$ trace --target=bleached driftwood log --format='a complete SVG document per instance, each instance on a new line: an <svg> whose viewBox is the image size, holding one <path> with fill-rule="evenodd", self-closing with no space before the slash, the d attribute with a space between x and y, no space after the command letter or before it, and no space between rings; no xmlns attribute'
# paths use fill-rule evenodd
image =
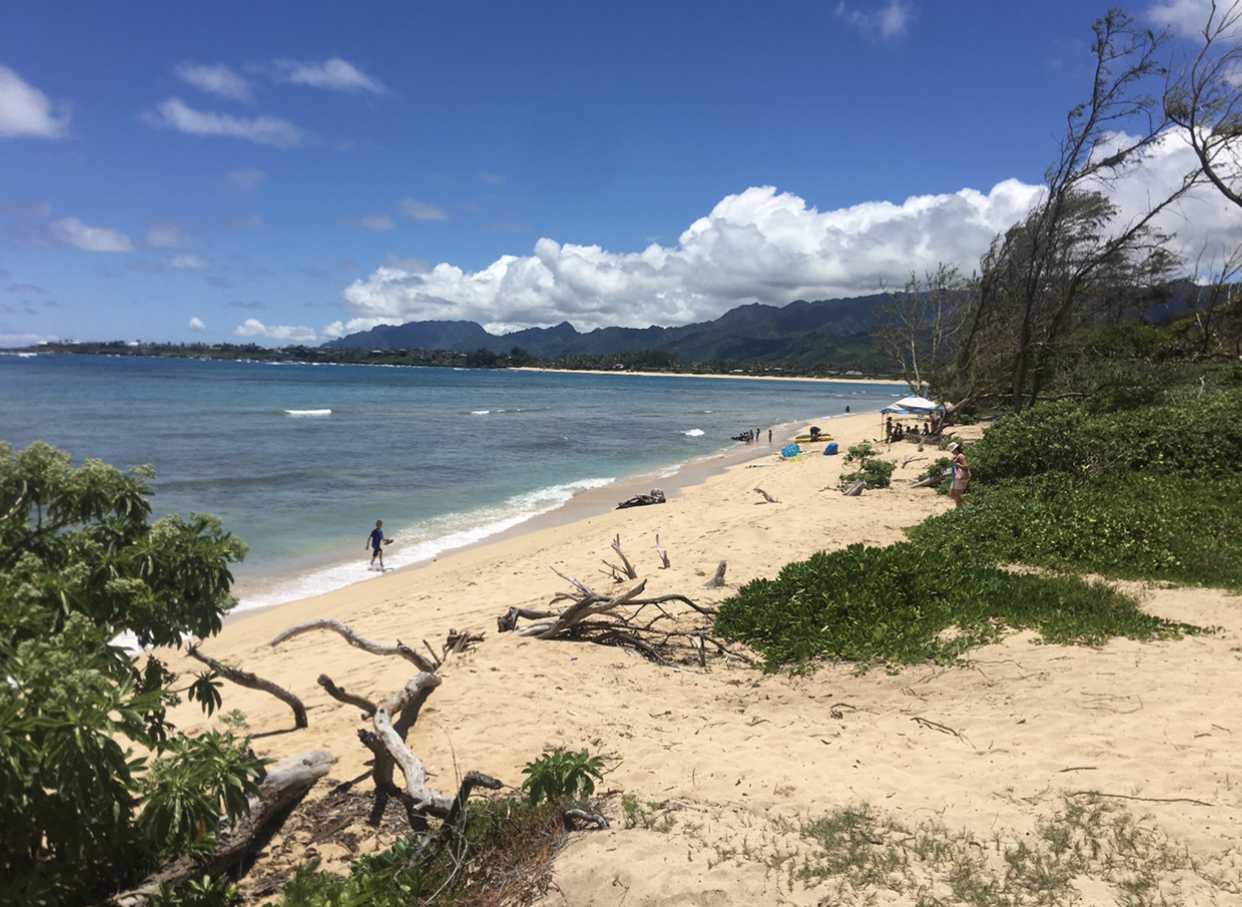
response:
<svg viewBox="0 0 1242 907"><path fill-rule="evenodd" d="M658 533L656 536L656 551L662 563L662 569L666 569L671 566L668 554L661 546Z"/></svg>
<svg viewBox="0 0 1242 907"><path fill-rule="evenodd" d="M429 661L413 649L398 640L396 644L391 646L379 644L361 637L346 624L329 618L321 618L290 627L279 634L267 644L273 647L293 637L312 630L321 629L330 630L339 634L352 646L359 648L371 654L382 656L400 656L412 662L421 671L433 673L438 666Z"/></svg>
<svg viewBox="0 0 1242 907"><path fill-rule="evenodd" d="M865 484L863 480L858 480L841 492L845 496L860 496Z"/></svg>
<svg viewBox="0 0 1242 907"><path fill-rule="evenodd" d="M309 727L305 706L298 697L281 687L252 673L228 666L199 651L197 645L190 645L186 651L189 656L209 666L226 679L241 686L269 693L287 704L293 712L295 720L295 726L300 729Z"/></svg>
<svg viewBox="0 0 1242 907"><path fill-rule="evenodd" d="M719 564L715 574L711 580L704 584L704 588L721 588L725 586L725 575L727 568L727 562L722 560Z"/></svg>
<svg viewBox="0 0 1242 907"><path fill-rule="evenodd" d="M454 798L444 795L427 786L427 771L420 758L406 746L404 733L399 733L393 722L393 715L398 714L405 718L405 712L412 709L414 716L428 696L443 681L437 674L421 672L408 682L402 690L378 704L373 721L376 735L405 777L405 790L413 802L413 808L416 813L434 815L442 818L448 816L453 806ZM414 718L399 722L407 727L413 724Z"/></svg>
<svg viewBox="0 0 1242 907"><path fill-rule="evenodd" d="M757 487L753 490L762 495L766 503L781 503L776 499L774 498L762 488Z"/></svg>
<svg viewBox="0 0 1242 907"><path fill-rule="evenodd" d="M315 750L296 757L278 765L260 783L262 798L250 798L250 814L238 822L235 828L223 831L220 844L213 855L203 858L181 857L150 876L134 889L114 896L107 902L114 907L145 907L159 891L162 883L174 888L205 875L218 876L245 858L253 846L259 833L288 807L300 800L320 778L327 774L336 759L329 751Z"/></svg>
<svg viewBox="0 0 1242 907"><path fill-rule="evenodd" d="M529 620L539 620L556 617L558 612L546 611L539 611L511 606L506 613L498 618L498 632L509 632L515 629L519 618Z"/></svg>

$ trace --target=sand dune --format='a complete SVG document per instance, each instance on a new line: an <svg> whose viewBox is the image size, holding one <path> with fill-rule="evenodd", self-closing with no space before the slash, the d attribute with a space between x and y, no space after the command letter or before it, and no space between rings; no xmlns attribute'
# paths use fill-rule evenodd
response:
<svg viewBox="0 0 1242 907"><path fill-rule="evenodd" d="M943 495L897 487L847 499L835 489L841 458L812 454L796 462L778 462L777 444L757 459L736 463L662 505L588 515L447 556L432 564L232 622L204 649L295 690L309 706L310 729L259 737L255 751L278 760L320 746L339 756L332 781L359 778L370 755L358 742L359 711L330 699L314 682L321 672L363 696L380 697L399 689L414 671L403 659L370 657L331 633L309 633L270 649L265 643L287 626L315 617L336 617L377 642L440 643L451 629L481 631L487 638L475 651L449 658L408 742L434 773L431 785L452 792L457 775L476 768L517 786L525 763L554 748L588 748L607 762L606 788L636 798L638 827L576 834L557 860L548 904L593 905L863 902L834 882L796 878L816 858L798 825L846 806L870 809L876 853L892 843L908 853L915 829L938 825L1001 872L1004 841L1037 841L1036 826L1055 814L1066 792L1097 791L1196 858L1198 868L1161 871L1158 889L1173 903L1241 904L1242 719L1242 602L1224 593L1193 589L1139 589L1146 609L1169 618L1222 628L1214 635L1151 643L1115 641L1096 649L1036 645L1026 633L972 652L967 666L855 674L849 666L827 666L807 676L764 675L736 660L675 669L653 665L621 649L530 640L496 632L495 618L512 605L543 609L566 584L548 565L603 589L611 584L600 572L616 535L653 595L681 593L704 605L718 604L732 591L701 588L723 559L731 586L775 574L784 563L855 542L886 544L903 538L902 529L952 505ZM919 884L943 895L947 889L933 862L917 861L873 890L879 903L916 904ZM242 709L255 732L293 727L289 710L269 696L229 686L224 707ZM272 850L285 861L318 854L328 868L344 872L350 852L289 839ZM879 418L867 413L830 422L842 448L876 434ZM1077 884L1085 904L1121 903L1118 885L1084 876ZM172 718L188 732L208 725L196 708L182 706ZM654 546L657 533L673 564L661 570ZM896 486L923 469L923 460L895 473ZM897 462L918 451L906 443L887 456ZM608 811L621 820L619 795ZM758 486L779 502L764 504Z"/></svg>

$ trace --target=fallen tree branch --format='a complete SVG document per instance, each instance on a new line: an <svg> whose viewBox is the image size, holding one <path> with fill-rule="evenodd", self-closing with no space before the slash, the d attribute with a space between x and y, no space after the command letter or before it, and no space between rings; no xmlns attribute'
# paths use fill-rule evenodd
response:
<svg viewBox="0 0 1242 907"><path fill-rule="evenodd" d="M625 556L621 548L620 536L617 534L614 539L611 546L614 551L620 559L624 567L624 573L627 578L632 580L638 578L638 573Z"/></svg>
<svg viewBox="0 0 1242 907"><path fill-rule="evenodd" d="M290 627L279 634L268 643L271 648L293 637L317 629L331 630L342 636L350 645L375 655L384 656L398 656L406 658L422 671L434 673L436 666L430 663L414 650L398 641L395 646L382 645L361 637L346 624L330 618L321 618Z"/></svg>
<svg viewBox="0 0 1242 907"><path fill-rule="evenodd" d="M255 844L255 839L268 823L280 816L284 810L299 801L321 777L327 774L336 759L327 751L315 750L286 761L270 771L260 784L262 798L250 798L250 814L241 819L236 826L223 832L220 844L212 855L202 858L185 856L177 859L150 876L134 889L115 895L107 902L114 907L145 907L164 885L174 888L206 875L219 876L244 859Z"/></svg>
<svg viewBox="0 0 1242 907"><path fill-rule="evenodd" d="M774 498L762 488L757 487L753 490L762 495L766 503L781 503L776 499Z"/></svg>
<svg viewBox="0 0 1242 907"><path fill-rule="evenodd" d="M601 814L592 814L580 809L568 809L562 815L562 819L567 830L577 830L574 824L575 821L592 824L598 829L604 829L611 828L608 819Z"/></svg>
<svg viewBox="0 0 1242 907"><path fill-rule="evenodd" d="M341 702L354 705L363 710L366 717L370 717L376 712L376 705L362 696L349 693L342 687L337 687L327 675L321 673L316 682L333 698Z"/></svg>
<svg viewBox="0 0 1242 907"><path fill-rule="evenodd" d="M413 812L447 817L455 800L427 786L427 772L422 760L405 745L404 734L399 734L393 723L392 715L413 708L414 714L430 694L443 680L432 672L420 672L400 691L379 704L373 720L377 736L405 777L405 790L413 802Z"/></svg>
<svg viewBox="0 0 1242 907"><path fill-rule="evenodd" d="M499 633L509 632L515 629L519 618L530 620L540 620L557 616L556 612L546 611L537 611L530 609L510 607L506 613L497 619Z"/></svg>
<svg viewBox="0 0 1242 907"><path fill-rule="evenodd" d="M279 686L252 673L228 666L200 652L196 645L190 645L187 649L187 655L209 666L226 679L241 686L269 693L287 704L293 712L295 720L295 726L300 729L309 727L305 706L298 697Z"/></svg>

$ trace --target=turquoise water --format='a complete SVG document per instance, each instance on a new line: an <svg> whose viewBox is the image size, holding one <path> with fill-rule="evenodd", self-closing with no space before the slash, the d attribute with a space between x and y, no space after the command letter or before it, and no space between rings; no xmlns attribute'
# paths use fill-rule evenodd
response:
<svg viewBox="0 0 1242 907"><path fill-rule="evenodd" d="M641 475L662 474L737 446L731 436L799 419L879 409L900 395L900 388L854 382L828 383L395 367L280 364L116 357L0 354L0 438L19 449L41 439L72 453L77 463L90 456L123 468L146 463L156 466L155 513L211 512L250 545L251 553L235 571L243 607L282 603L366 579L364 541L377 518L398 541L385 553L388 567L401 567L470 544L561 506L582 491Z"/></svg>

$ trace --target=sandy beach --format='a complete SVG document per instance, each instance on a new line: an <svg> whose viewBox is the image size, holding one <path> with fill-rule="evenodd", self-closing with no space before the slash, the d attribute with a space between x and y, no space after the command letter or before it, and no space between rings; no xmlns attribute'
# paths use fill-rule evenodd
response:
<svg viewBox="0 0 1242 907"><path fill-rule="evenodd" d="M675 668L657 666L623 649L535 640L497 633L496 618L512 606L543 610L568 585L551 567L601 590L624 589L606 575L615 536L652 595L682 594L705 606L717 605L749 579L775 576L784 563L857 542L882 545L903 539L903 529L952 506L947 497L905 486L929 461L919 458L895 471L894 487L845 498L836 488L842 458L823 456L818 445L797 461L779 461L780 436L732 460L703 467L701 484L687 485L665 505L603 511L600 502L423 565L322 596L235 619L203 651L287 687L307 703L310 728L295 731L288 707L264 694L227 684L224 707L246 713L258 755L280 760L314 748L328 749L340 760L311 797L368 773L358 708L335 702L315 683L319 674L374 700L398 691L415 671L406 660L371 656L326 631L304 634L273 648L266 643L286 627L318 617L336 618L375 642L440 645L452 629L485 634L479 647L448 659L408 741L432 771L431 787L452 793L461 774L478 769L517 787L524 764L557 747L603 755L611 830L575 833L556 861L548 905L689 905L862 903L832 881L797 877L809 854L796 826L844 807L867 808L877 819L874 842L900 840L897 829L941 827L1003 870L1002 842L1033 841L1070 794L1096 790L1110 808L1124 808L1194 861L1160 875L1158 890L1172 903L1242 904L1239 845L1242 834L1242 602L1218 590L1133 587L1148 612L1219 629L1217 634L1151 643L1116 640L1100 648L1039 646L1025 633L970 653L968 665L854 673L851 665L828 666L806 676L765 675L734 658ZM357 852L388 846L392 835L363 826L341 843L302 829L272 840L263 860L285 866L318 855L326 869L344 873ZM844 448L877 435L880 417L870 412L821 422ZM1083 904L1120 904L1117 885L1087 878L1079 886ZM915 904L920 892L913 884L875 886L877 903ZM187 733L211 726L196 706L184 704L170 717ZM622 793L641 805L637 827L623 822ZM723 559L730 589L703 588ZM903 442L886 459L935 457ZM933 873L913 867L910 877L943 894ZM198 663L174 656L171 667L187 674L201 670ZM664 570L656 554L656 535L672 563ZM609 506L630 494L608 488Z"/></svg>

